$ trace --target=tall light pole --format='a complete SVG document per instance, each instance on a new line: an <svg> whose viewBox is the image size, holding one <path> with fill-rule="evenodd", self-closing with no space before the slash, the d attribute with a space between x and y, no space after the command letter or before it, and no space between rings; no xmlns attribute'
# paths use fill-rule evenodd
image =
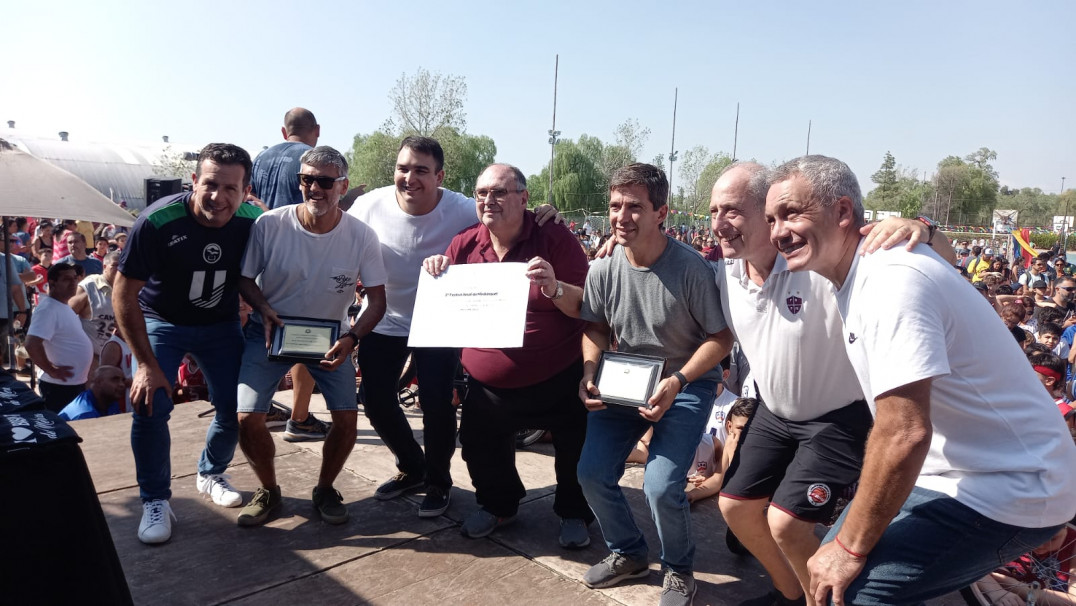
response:
<svg viewBox="0 0 1076 606"><path fill-rule="evenodd" d="M670 192L670 206L672 201L673 183L673 166L678 153L675 149L675 139L676 117L678 98L678 87L674 91L674 108L672 128L672 137L669 158L669 179L668 177Z"/></svg>
<svg viewBox="0 0 1076 606"><path fill-rule="evenodd" d="M555 73L554 90L553 111L552 128L548 131L549 137L548 141L551 146L551 158L549 168L549 184L547 196L547 200L548 204L553 205L553 190L554 165L553 163L555 151L555 145L561 132L555 129L556 113L557 91L557 85L559 70L559 55L557 53L555 63Z"/></svg>
<svg viewBox="0 0 1076 606"><path fill-rule="evenodd" d="M1068 226L1067 205L1067 199L1063 205L1062 238L1062 243L1061 252L1065 257L1067 265L1067 230ZM1061 177L1061 183L1060 196L1063 196L1066 177Z"/></svg>
<svg viewBox="0 0 1076 606"><path fill-rule="evenodd" d="M810 147L810 141L812 121L810 119L809 122L807 135L806 152L806 155L810 155L809 151Z"/></svg>

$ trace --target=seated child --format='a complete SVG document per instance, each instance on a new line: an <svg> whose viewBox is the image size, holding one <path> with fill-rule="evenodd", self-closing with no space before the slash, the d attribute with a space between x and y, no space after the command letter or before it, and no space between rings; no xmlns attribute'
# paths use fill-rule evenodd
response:
<svg viewBox="0 0 1076 606"><path fill-rule="evenodd" d="M730 462L742 431L757 407L758 400L754 398L736 398L732 396L723 400L720 396L715 402L711 421L697 448L695 472L687 478L686 490L688 499L692 503L718 494L723 482L723 475Z"/></svg>

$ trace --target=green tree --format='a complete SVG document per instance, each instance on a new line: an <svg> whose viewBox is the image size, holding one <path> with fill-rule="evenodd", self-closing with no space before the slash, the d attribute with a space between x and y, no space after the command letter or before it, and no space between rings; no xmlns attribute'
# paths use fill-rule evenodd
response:
<svg viewBox="0 0 1076 606"><path fill-rule="evenodd" d="M393 177L400 138L388 132L389 125L385 124L380 129L368 135L359 134L354 136L352 149L346 154L349 164L349 179L352 184L367 184L367 191L393 183Z"/></svg>
<svg viewBox="0 0 1076 606"><path fill-rule="evenodd" d="M872 181L879 186L876 189L879 193L881 199L880 203L884 208L888 198L892 198L896 192L898 178L895 159L891 153L887 151L880 169L871 176Z"/></svg>
<svg viewBox="0 0 1076 606"><path fill-rule="evenodd" d="M471 196L478 176L484 168L495 161L496 145L489 136L475 136L462 133L451 127L443 127L434 132L434 136L441 144L445 154L445 176L443 187Z"/></svg>

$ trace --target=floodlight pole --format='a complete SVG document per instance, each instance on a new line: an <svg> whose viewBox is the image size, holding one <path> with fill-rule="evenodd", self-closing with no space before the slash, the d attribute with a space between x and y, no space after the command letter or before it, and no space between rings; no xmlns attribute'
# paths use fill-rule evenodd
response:
<svg viewBox="0 0 1076 606"><path fill-rule="evenodd" d="M678 98L678 88L674 88L674 107L672 129L672 135L669 159L669 173L668 178L670 193L670 207L672 202L673 190L673 171L674 163L677 158L677 152L675 149L675 140L676 118Z"/></svg>
<svg viewBox="0 0 1076 606"><path fill-rule="evenodd" d="M552 127L548 132L549 136L548 140L551 146L551 158L549 168L549 185L547 195L547 203L554 206L553 198L554 160L556 142L560 132L555 128L556 118L557 89L559 70L559 54L557 54L555 61L555 70L554 89L553 110Z"/></svg>

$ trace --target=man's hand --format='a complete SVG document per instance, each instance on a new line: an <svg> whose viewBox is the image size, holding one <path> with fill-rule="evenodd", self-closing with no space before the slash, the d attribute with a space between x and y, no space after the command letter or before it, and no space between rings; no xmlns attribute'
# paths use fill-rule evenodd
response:
<svg viewBox="0 0 1076 606"><path fill-rule="evenodd" d="M584 376L580 383L579 392L580 399L584 404L588 411L595 411L607 408L600 399L600 393L593 381L593 378Z"/></svg>
<svg viewBox="0 0 1076 606"><path fill-rule="evenodd" d="M859 232L866 237L862 249L863 254L872 253L880 249L889 249L907 240L906 250L910 251L920 242L927 243L930 232L928 227L920 221L912 219L905 219L897 217L889 217L879 222L864 225Z"/></svg>
<svg viewBox="0 0 1076 606"><path fill-rule="evenodd" d="M266 350L271 349L272 331L274 326L283 326L284 322L279 317L275 311L267 303L258 309L261 318L263 323L265 339Z"/></svg>
<svg viewBox="0 0 1076 606"><path fill-rule="evenodd" d="M324 359L319 361L319 366L328 371L332 371L339 367L351 353L357 345L357 341L346 335L338 339L332 348L325 354Z"/></svg>
<svg viewBox="0 0 1076 606"><path fill-rule="evenodd" d="M554 206L547 204L542 204L535 208L536 222L540 227L550 220L552 220L558 224L564 224L563 218Z"/></svg>
<svg viewBox="0 0 1076 606"><path fill-rule="evenodd" d="M550 297L556 293L558 282L553 268L549 262L540 257L534 257L528 263L526 271L526 275L532 283L537 284L545 296Z"/></svg>
<svg viewBox="0 0 1076 606"><path fill-rule="evenodd" d="M130 393L131 401L135 412L147 416L152 416L154 394L159 389L164 389L166 394L170 398L172 386L160 368L155 366L151 370L147 365L139 364L132 381Z"/></svg>
<svg viewBox="0 0 1076 606"><path fill-rule="evenodd" d="M423 260L423 268L432 276L437 277L446 270L451 264L450 258L444 255L433 255Z"/></svg>
<svg viewBox="0 0 1076 606"><path fill-rule="evenodd" d="M604 258L607 256L611 255L613 251L617 244L615 237L609 237L601 248L598 248L596 252L596 258Z"/></svg>
<svg viewBox="0 0 1076 606"><path fill-rule="evenodd" d="M662 380L658 385L654 395L648 401L650 407L639 407L638 409L641 416L645 419L652 422L658 422L672 405L681 387L680 380L673 375Z"/></svg>
<svg viewBox="0 0 1076 606"><path fill-rule="evenodd" d="M864 567L866 559L854 557L838 545L835 540L820 547L807 563L810 574L810 592L817 604L827 604L826 597L832 593L832 600L835 606L844 606L844 592L853 580L860 574Z"/></svg>

